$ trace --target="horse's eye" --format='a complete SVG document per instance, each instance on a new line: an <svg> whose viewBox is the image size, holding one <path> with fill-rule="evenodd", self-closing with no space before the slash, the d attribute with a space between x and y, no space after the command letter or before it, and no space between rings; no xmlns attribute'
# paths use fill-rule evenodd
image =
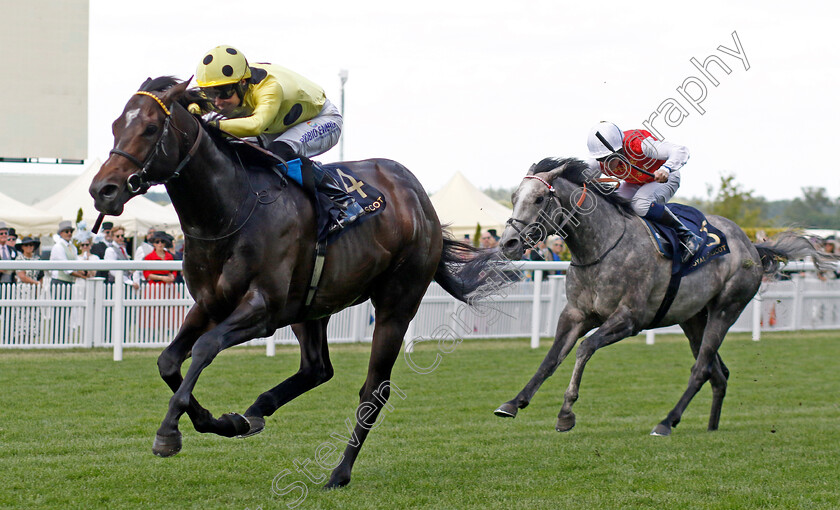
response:
<svg viewBox="0 0 840 510"><path fill-rule="evenodd" d="M544 197L542 196L540 196L536 198L535 202L536 204L540 204L544 201Z"/></svg>
<svg viewBox="0 0 840 510"><path fill-rule="evenodd" d="M146 128L143 133L143 136L150 136L154 134L158 131L158 126L154 124L149 124Z"/></svg>

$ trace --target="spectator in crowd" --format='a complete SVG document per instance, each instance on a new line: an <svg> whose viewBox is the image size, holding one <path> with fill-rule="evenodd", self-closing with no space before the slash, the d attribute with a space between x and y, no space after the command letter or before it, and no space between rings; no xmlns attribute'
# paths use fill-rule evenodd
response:
<svg viewBox="0 0 840 510"><path fill-rule="evenodd" d="M37 260L35 253L40 245L40 241L31 237L24 237L15 247L20 253L18 260L30 261ZM33 269L18 270L16 274L19 282L27 284L37 285L41 283L44 275L44 271Z"/></svg>
<svg viewBox="0 0 840 510"><path fill-rule="evenodd" d="M494 236L492 231L488 230L482 233L480 240L480 247L484 249L496 248L498 245L498 237Z"/></svg>
<svg viewBox="0 0 840 510"><path fill-rule="evenodd" d="M125 245L125 229L120 226L114 226L112 229L113 246L109 246L105 252L104 260L131 260L127 252ZM123 283L131 286L135 289L139 289L139 272L124 271ZM116 271L110 271L108 278L109 282L115 283Z"/></svg>
<svg viewBox="0 0 840 510"><path fill-rule="evenodd" d="M162 260L160 261L174 260L173 254L168 250L172 248L173 237L162 231L158 231L151 237L151 241L154 248L152 252L147 255L143 260ZM151 284L172 283L175 281L175 271L167 270L145 270L143 273L144 279Z"/></svg>
<svg viewBox="0 0 840 510"><path fill-rule="evenodd" d="M7 240L6 242L7 246L14 249L16 245L18 238L16 232L14 228L9 228L8 233Z"/></svg>
<svg viewBox="0 0 840 510"><path fill-rule="evenodd" d="M107 221L102 223L102 231L94 237L92 246L91 247L91 253L97 256L101 259L104 259L105 252L108 247L114 245L111 233L113 226L112 222ZM103 270L96 272L96 276L102 278L108 278L108 271Z"/></svg>
<svg viewBox="0 0 840 510"><path fill-rule="evenodd" d="M72 236L75 229L70 221L65 220L59 223L57 235L53 237L56 242L50 252L50 261L56 261L77 260L78 256L78 252L75 245L71 243ZM51 285L56 286L71 285L75 282L76 278L88 276L84 271L72 270L53 270L51 273L52 278Z"/></svg>
<svg viewBox="0 0 840 510"><path fill-rule="evenodd" d="M154 250L154 248L151 241L156 231L155 227L150 227L148 230L143 243L135 249L134 258L136 260L145 260L145 257Z"/></svg>
<svg viewBox="0 0 840 510"><path fill-rule="evenodd" d="M86 230L78 233L77 238L79 245L80 252L78 256L78 260L100 260L100 257L92 252L93 234ZM86 271L86 277L89 278L95 276L96 271Z"/></svg>
<svg viewBox="0 0 840 510"><path fill-rule="evenodd" d="M166 329L177 322L177 313L173 308L167 312L156 309L147 310L141 309L138 319L144 339L152 341L158 341L166 336ZM172 285L176 278L176 272L171 270L144 270L144 279L148 282L144 291L144 298L149 300L164 299L171 299L176 297L177 288ZM172 248L173 237L162 231L158 231L149 239L155 249L145 257L145 261L169 261L174 260L173 254L168 250Z"/></svg>
<svg viewBox="0 0 840 510"><path fill-rule="evenodd" d="M0 260L13 260L17 258L17 251L9 247L7 243L10 229L5 222L0 221ZM15 272L11 270L7 270L5 271L0 271L0 283L14 283L15 279Z"/></svg>
<svg viewBox="0 0 840 510"><path fill-rule="evenodd" d="M174 260L183 260L185 243L183 239L175 243L173 254ZM176 276L175 283L184 283L183 274L182 272L176 272Z"/></svg>
<svg viewBox="0 0 840 510"><path fill-rule="evenodd" d="M18 307L14 317L15 335L16 341L22 344L32 344L35 338L39 336L41 317L41 309L34 307ZM16 274L18 282L17 289L17 298L22 300L37 299L40 288L44 275L43 270L28 269L26 270L18 270ZM40 245L40 241L31 237L24 237L15 247L20 253L18 260L30 261L37 260L35 253Z"/></svg>
<svg viewBox="0 0 840 510"><path fill-rule="evenodd" d="M545 260L550 261L560 261L564 259L565 247L562 237L555 235L548 238L546 243ZM548 272L549 274L556 275L566 274L564 270L557 270Z"/></svg>

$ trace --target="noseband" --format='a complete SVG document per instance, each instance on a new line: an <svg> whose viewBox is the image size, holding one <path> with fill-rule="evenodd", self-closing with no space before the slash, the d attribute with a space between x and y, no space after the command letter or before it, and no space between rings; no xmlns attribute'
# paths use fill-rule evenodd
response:
<svg viewBox="0 0 840 510"><path fill-rule="evenodd" d="M541 177L534 175L528 175L523 178L537 180L545 185L548 189L548 193L550 197L537 215L537 218L550 218L549 212L551 211L553 205L555 204L562 210L562 205L559 198L556 194L556 189L546 180ZM523 229L519 228L515 223L521 223L526 228L536 222L529 223L520 219L511 217L507 220L506 224L514 228L519 235L521 241L526 242L523 238ZM574 211L566 216L556 230L561 231L574 216ZM576 204L579 208L583 203L587 193L587 188L584 182L582 193ZM544 229L538 229L540 233L540 237L537 241L542 241L547 233ZM530 241L535 241L532 237Z"/></svg>
<svg viewBox="0 0 840 510"><path fill-rule="evenodd" d="M139 91L134 95L143 95L153 98L162 109L166 115L160 135L153 148L142 162L136 157L124 151L115 148L111 150L110 154L118 155L127 159L140 169L139 171L129 176L126 181L126 188L134 195L143 193L155 184L163 184L179 176L180 172L191 159L197 150L200 143L202 133L200 123L196 120L199 129L196 139L186 157L179 163L174 172L164 179L160 180L154 180L148 177L148 169L157 156L159 152L166 154L163 144L168 135L171 122L171 112L159 97L149 92Z"/></svg>

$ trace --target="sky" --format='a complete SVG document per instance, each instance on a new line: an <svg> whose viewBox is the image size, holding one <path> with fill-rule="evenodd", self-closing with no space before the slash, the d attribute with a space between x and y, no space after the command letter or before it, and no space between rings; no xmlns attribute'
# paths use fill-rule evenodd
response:
<svg viewBox="0 0 840 510"><path fill-rule="evenodd" d="M332 102L341 104L339 70L348 70L345 92L344 160L382 157L397 160L416 174L429 192L441 189L457 170L480 188L517 186L531 164L545 157L586 157L586 134L598 121L609 120L625 130L653 125L666 140L688 147L692 156L684 168L678 197L706 197L710 186L718 186L722 174L732 174L742 187L770 200L800 197L802 186L826 187L830 196L840 198L840 175L827 156L838 143L840 48L837 35L840 7L829 2L596 2L461 0L412 2L324 0L318 2L230 1L181 2L90 0L89 158L105 160L113 142L110 125L145 78L167 75L188 79L206 51L220 44L234 45L253 62L272 62L294 70L321 85ZM717 87L690 62L693 57L701 64L714 54L731 70L729 74L712 62L708 67ZM325 162L339 160L338 146L318 159ZM656 110L670 103L672 126ZM681 86L690 98L705 97L693 105L677 91Z"/></svg>

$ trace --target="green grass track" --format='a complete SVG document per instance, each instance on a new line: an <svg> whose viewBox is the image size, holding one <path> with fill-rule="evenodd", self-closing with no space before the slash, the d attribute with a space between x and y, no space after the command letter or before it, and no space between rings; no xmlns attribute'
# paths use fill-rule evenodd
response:
<svg viewBox="0 0 840 510"><path fill-rule="evenodd" d="M113 362L111 350L0 351L0 508L96 509L100 508L199 509L369 508L676 509L838 509L840 501L840 332L766 333L759 343L742 334L730 334L720 352L731 373L719 432L706 431L711 395L708 383L694 399L671 437L648 436L684 392L693 360L684 337L659 335L655 346L645 345L641 336L598 351L587 366L576 408L577 426L568 433L556 433L554 425L574 361L574 353L543 386L530 405L513 420L494 417L492 410L515 395L534 373L550 343L531 351L526 340L468 340L442 358L437 369L423 376L412 371L401 356L391 377L406 398L392 397L393 410L384 412L361 452L348 488L323 492L318 481L329 473L313 462L319 446L337 442L330 434L346 435L345 420L353 417L367 365L369 345L333 346L334 379L286 405L268 419L264 433L244 440L195 433L186 414L181 420L184 448L175 458L155 458L150 447L171 395L156 371L157 350L126 350L124 362ZM224 351L200 377L195 396L216 416L229 411L243 412L260 394L297 370L299 359L297 347L281 347L272 359L261 349L247 348ZM417 365L431 365L435 353L430 341L419 348L413 359ZM310 459L308 476L295 468Z"/></svg>

